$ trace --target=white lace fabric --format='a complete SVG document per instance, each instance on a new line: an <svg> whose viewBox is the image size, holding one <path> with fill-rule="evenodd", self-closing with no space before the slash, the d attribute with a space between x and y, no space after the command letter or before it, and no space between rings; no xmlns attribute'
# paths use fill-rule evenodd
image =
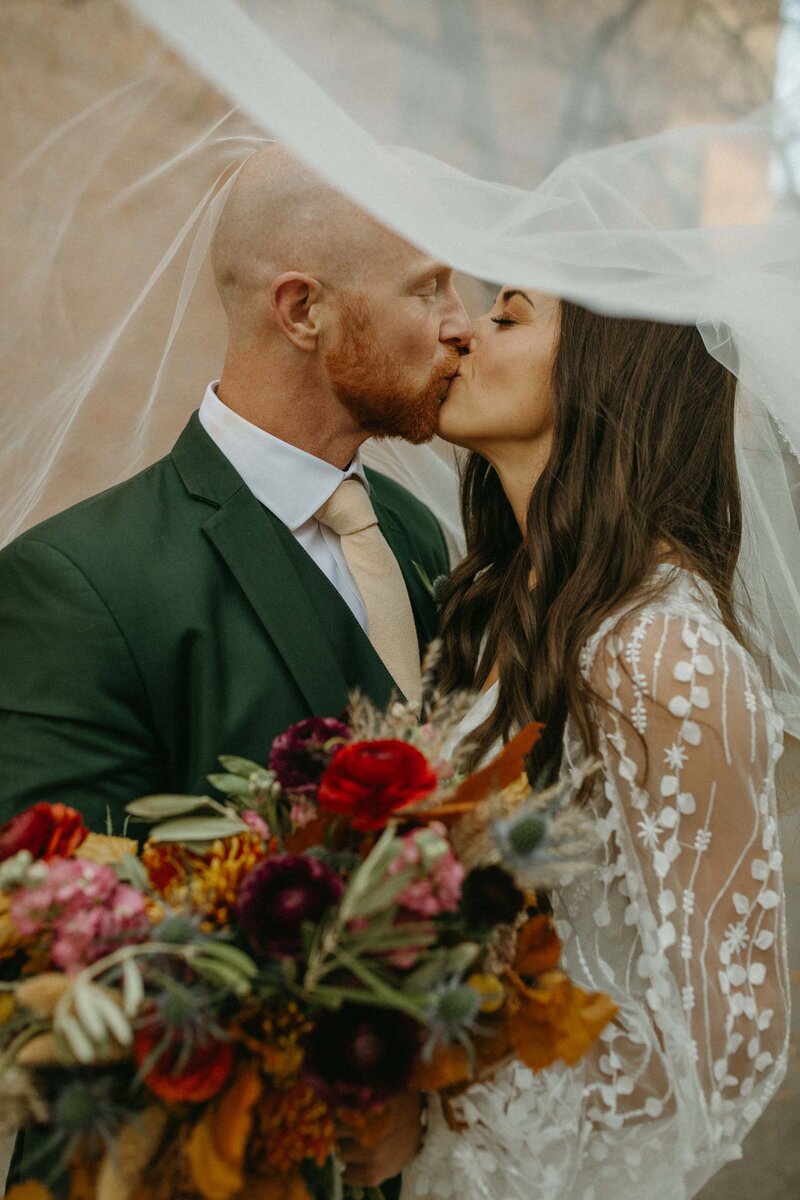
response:
<svg viewBox="0 0 800 1200"><path fill-rule="evenodd" d="M775 1092L787 1069L789 992L782 877L776 818L775 765L782 752L782 726L751 657L724 627L711 591L694 577L676 568L662 568L664 588L658 599L608 620L583 648L582 670L606 704L595 709L603 770L591 801L602 840L594 873L552 896L567 971L578 985L610 994L620 1011L592 1052L572 1069L558 1066L536 1074L514 1062L490 1082L472 1087L458 1102L467 1130L454 1134L434 1103L425 1147L404 1174L402 1199L523 1200L673 1200L690 1198L721 1165L741 1155L741 1141ZM568 723L565 733L565 771L573 770L583 755L576 729ZM488 692L464 724L475 725L485 714Z"/></svg>

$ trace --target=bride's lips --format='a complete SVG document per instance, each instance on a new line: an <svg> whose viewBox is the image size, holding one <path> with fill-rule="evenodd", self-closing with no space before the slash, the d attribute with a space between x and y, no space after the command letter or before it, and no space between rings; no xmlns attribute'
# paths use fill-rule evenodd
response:
<svg viewBox="0 0 800 1200"><path fill-rule="evenodd" d="M459 378L459 369L443 377L447 385L440 401L440 407L444 404L448 396L450 388L455 381Z"/></svg>

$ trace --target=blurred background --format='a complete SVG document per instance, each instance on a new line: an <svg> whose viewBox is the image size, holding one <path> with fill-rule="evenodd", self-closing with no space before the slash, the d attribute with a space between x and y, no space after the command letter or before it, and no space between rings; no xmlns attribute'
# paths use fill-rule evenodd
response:
<svg viewBox="0 0 800 1200"><path fill-rule="evenodd" d="M53 426L67 445L43 490L31 495L27 525L134 471L167 450L221 364L225 326L205 265L188 300L190 321L173 330L173 313L192 243L174 249L175 234L215 182L201 156L186 155L186 146L203 143L216 122L241 145L256 132L208 82L170 52L117 0L0 0L0 262L9 300L0 317L0 359L4 373L0 437L20 437L27 396L49 395ZM416 144L474 174L531 188L568 154L700 121L724 121L751 111L800 79L800 0L502 0L252 0L274 39L368 130L392 142L413 126ZM703 1200L795 1200L800 1196L800 1064L796 1005L791 1068L778 1096L745 1144L744 1161L731 1164L702 1191ZM742 203L751 204L747 161L697 162L678 200L691 215L732 224ZM790 794L783 817L794 991L800 992L800 773L796 746L784 766ZM91 420L92 474L86 465L86 433L67 437L68 407L58 408L64 357L80 363L84 347L88 358L79 386ZM789 190L799 177L795 147L776 148L774 191ZM20 460L18 476L0 481L4 504L29 488L34 463ZM125 423L126 406L151 394L146 438ZM145 293L149 302L120 339L114 321ZM99 377L89 357L109 320L109 348ZM474 312L485 303L485 285L465 278L462 292ZM45 431L32 452L46 461L52 449ZM168 269L151 285L153 266L170 254ZM418 75L421 60L430 68L427 81ZM106 464L98 484L97 461ZM181 170L168 166L179 154Z"/></svg>

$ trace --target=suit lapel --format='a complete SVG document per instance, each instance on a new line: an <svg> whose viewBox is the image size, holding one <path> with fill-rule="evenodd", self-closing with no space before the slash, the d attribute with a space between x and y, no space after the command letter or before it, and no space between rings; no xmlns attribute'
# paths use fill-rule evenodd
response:
<svg viewBox="0 0 800 1200"><path fill-rule="evenodd" d="M362 629L338 592L276 517L261 505L202 427L195 412L175 446L171 457L189 493L215 507L203 528L238 583L298 685L313 714L339 713L349 690L360 684L378 705L385 704L396 685ZM429 617L433 610L430 599L415 568L411 543L396 512L373 490L372 497L379 525L399 564L412 603L420 651L424 649L436 631Z"/></svg>
<svg viewBox="0 0 800 1200"><path fill-rule="evenodd" d="M347 681L348 689L361 688L378 707L387 704L393 690L397 691L398 687L361 626L344 600L330 581L311 558L297 543L290 531L275 518L273 514L268 513L268 518L274 522L277 533L294 565L305 594L314 608L328 643L339 664L340 670Z"/></svg>
<svg viewBox="0 0 800 1200"><path fill-rule="evenodd" d="M317 614L273 525L273 520L245 486L205 523L204 531L215 546L243 591L301 690L313 714L338 714L348 691L347 682Z"/></svg>
<svg viewBox="0 0 800 1200"><path fill-rule="evenodd" d="M262 507L221 452L204 431L195 413L172 451L172 459L189 493L215 507L202 528L239 584L302 693L312 714L334 714L340 711L348 693L348 683L319 618L275 527L281 523Z"/></svg>

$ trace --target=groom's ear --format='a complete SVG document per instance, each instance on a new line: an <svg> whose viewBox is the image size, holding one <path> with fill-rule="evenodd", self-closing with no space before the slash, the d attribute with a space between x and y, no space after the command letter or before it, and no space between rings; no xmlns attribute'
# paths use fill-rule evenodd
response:
<svg viewBox="0 0 800 1200"><path fill-rule="evenodd" d="M278 327L290 343L302 352L312 352L316 349L321 330L318 305L322 290L322 284L314 277L296 272L286 272L276 277L271 284L270 298Z"/></svg>

